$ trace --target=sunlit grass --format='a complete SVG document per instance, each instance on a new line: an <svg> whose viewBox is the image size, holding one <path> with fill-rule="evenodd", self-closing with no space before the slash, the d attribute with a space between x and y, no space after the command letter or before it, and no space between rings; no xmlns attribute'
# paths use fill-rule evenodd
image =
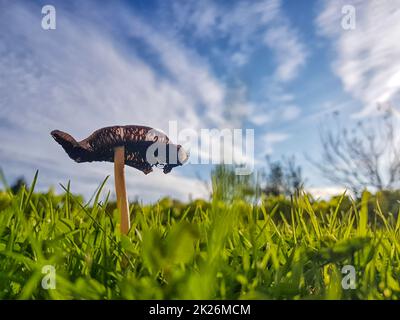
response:
<svg viewBox="0 0 400 320"><path fill-rule="evenodd" d="M37 175L31 186L14 194L6 190L0 194L0 299L7 299L393 299L400 298L400 214L395 221L379 209L374 213L380 222L377 227L370 221L366 197L346 210L342 208L343 196L334 210L324 213L315 206L305 193L293 198L290 205L290 215L284 215L278 205L271 209L238 197L228 201L216 196L209 202L194 202L181 211L174 211L162 202L149 206L131 205L132 228L128 236L121 235L118 226L118 214L108 199L101 201L104 183L100 187L90 206L71 193L69 184L64 186L65 195L39 194L34 192ZM353 265L356 271L356 289L343 290L341 283L344 275L340 272L345 265ZM56 289L44 290L41 285L44 265L53 265L56 269Z"/></svg>

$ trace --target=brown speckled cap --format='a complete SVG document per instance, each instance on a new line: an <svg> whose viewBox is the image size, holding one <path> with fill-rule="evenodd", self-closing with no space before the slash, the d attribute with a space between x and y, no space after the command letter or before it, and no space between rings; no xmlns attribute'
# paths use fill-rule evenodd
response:
<svg viewBox="0 0 400 320"><path fill-rule="evenodd" d="M150 127L131 125L126 126L116 126L106 127L98 130L82 141L78 142L70 135L64 132L57 130L51 132L52 137L60 144L69 156L69 157L77 162L105 161L110 162L114 162L114 148L120 146L125 146L125 164L135 168L147 174L153 170L152 166L162 165L164 173L169 173L173 167L180 166L187 160L188 156L181 146L170 143L169 138L163 133ZM149 162L146 158L146 153L149 147L156 143L159 147L163 146L167 148L166 157L163 161L157 162Z"/></svg>

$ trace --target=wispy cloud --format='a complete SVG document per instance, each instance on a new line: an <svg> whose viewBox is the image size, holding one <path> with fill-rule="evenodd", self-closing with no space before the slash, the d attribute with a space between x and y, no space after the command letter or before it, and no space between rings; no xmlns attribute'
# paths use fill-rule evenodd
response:
<svg viewBox="0 0 400 320"><path fill-rule="evenodd" d="M186 1L184 5L179 1L175 2L175 14L178 18L175 24L178 29L194 29L193 35L197 38L211 40L227 39L228 46L224 49L229 51L230 62L238 66L242 66L248 63L255 50L264 47L270 49L277 63L276 74L277 79L284 82L295 78L306 61L307 55L307 49L301 40L297 30L291 24L282 8L282 2L278 0L260 0L258 1L236 1L228 4L209 1Z"/></svg>
<svg viewBox="0 0 400 320"><path fill-rule="evenodd" d="M212 73L208 65L195 51L191 50L179 43L173 38L161 33L153 29L142 21L143 20L136 16L132 19L129 19L127 26L130 32L133 37L142 39L159 57L163 65L171 76L175 85L185 97L192 99L191 104L202 109L202 116L207 118L199 118L218 125L228 125L224 120L223 113L226 95L226 88ZM190 120L198 122L198 119L194 118ZM206 124L201 122L196 127ZM181 109L182 113L186 109Z"/></svg>
<svg viewBox="0 0 400 320"><path fill-rule="evenodd" d="M267 77L264 81L265 89L263 93L263 102L258 105L252 105L251 108L252 111L249 117L252 123L258 126L264 126L269 123L283 123L295 120L301 115L301 109L296 105L294 96L286 91L281 83L273 78Z"/></svg>
<svg viewBox="0 0 400 320"><path fill-rule="evenodd" d="M262 88L258 101L248 101L248 83L241 83L236 93L232 94L233 90L228 90L228 99L223 117L228 118L234 123L246 120L263 131L266 124L272 121L276 124L296 120L300 115L302 110L297 106L295 96L288 91L286 87L292 81L296 79L306 63L309 53L301 34L292 23L286 13L282 1L278 0L236 1L229 2L201 1L188 0L190 1L175 1L172 12L167 9L161 14L173 15L167 21L173 25L175 31L174 36L192 45L196 43L205 44L218 66L223 68L228 80L231 75L236 81L235 74L242 69L263 70L264 74L259 81ZM273 61L259 67L253 60L254 55L262 53L266 61ZM256 80L252 79L253 87ZM272 150L270 145L268 151Z"/></svg>
<svg viewBox="0 0 400 320"><path fill-rule="evenodd" d="M317 16L316 23L319 33L332 41L335 52L333 67L335 74L341 79L344 89L365 106L359 115L368 114L374 111L378 103L398 103L400 96L400 78L399 74L400 62L398 58L400 54L400 43L398 39L400 32L400 16L399 1L342 1L330 0L321 4L322 12ZM341 10L343 5L353 5L356 10L356 28L352 30L343 30L341 23L343 15Z"/></svg>
<svg viewBox="0 0 400 320"><path fill-rule="evenodd" d="M307 191L311 193L315 198L324 199L329 199L333 196L335 196L342 195L346 190L348 195L349 194L348 190L344 189L346 188L327 186L320 186L318 187L313 187L307 188Z"/></svg>
<svg viewBox="0 0 400 320"><path fill-rule="evenodd" d="M114 124L142 124L167 129L168 120L177 120L191 127L209 124L209 112L218 119L218 107L224 98L225 92L222 84L209 73L206 65L200 65L195 56L187 59L188 52L155 33L146 35L159 43L158 50L164 65L173 73L171 77L163 76L133 51L127 51L110 33L107 25L98 25L92 18L80 19L79 13L65 11L61 5L57 7L59 19L58 28L53 31L45 31L40 28L40 8L34 5L13 3L0 12L0 36L2 40L0 46L0 73L7 82L2 82L0 89L0 109L1 161L6 171L19 175L31 176L31 164L43 172L42 186L55 185L63 179L73 178L79 192L92 186L92 182L100 180L112 172L108 164L77 164L68 159L50 137L49 132L56 128L70 132L80 140L98 128ZM189 184L193 196L205 196L202 184L191 178L174 173L167 175L154 174L151 178L143 176L139 171L128 175L128 183L133 188L129 191L154 199L162 195L182 196L187 193ZM205 113L201 106L207 106L211 110ZM140 28L150 33L146 26Z"/></svg>
<svg viewBox="0 0 400 320"><path fill-rule="evenodd" d="M262 138L263 143L264 142L266 149L266 154L272 154L274 144L278 143L283 142L289 138L289 135L285 133L279 132L269 132L265 134L264 134Z"/></svg>
<svg viewBox="0 0 400 320"><path fill-rule="evenodd" d="M126 3L100 5L90 1L78 7L55 1L57 12L57 29L48 31L41 29L41 8L38 3L18 2L0 2L0 76L7 81L0 81L0 162L10 177L31 176L36 168L41 170L41 188L71 180L76 191L86 193L94 189L103 178L112 172L112 165L107 163L77 164L68 159L48 134L53 128L68 131L80 140L98 128L115 124L144 124L167 131L169 120L176 120L182 128L235 128L254 125L259 129L256 143L261 142L262 149L258 153L271 152L274 144L284 141L288 136L271 135L264 141L265 123L292 121L301 115L295 96L285 88L297 78L307 59L307 50L300 33L287 17L282 2L277 0L223 2L205 1L177 1L167 6L161 2L156 6L161 11L155 21ZM194 197L208 195L202 184L193 178L193 171L184 169L167 175L156 173L146 176L136 170L126 170L131 194L140 194L146 201L167 195L185 199L189 189ZM265 67L257 67L252 58L260 49L265 53ZM259 73L249 81L239 75L241 69ZM263 93L255 98L254 86Z"/></svg>
<svg viewBox="0 0 400 320"><path fill-rule="evenodd" d="M264 41L267 45L275 54L278 65L276 69L276 75L277 79L283 82L294 79L297 75L300 69L305 63L307 55L307 52L303 43L299 41L298 37L294 30L291 29L288 23L281 24L282 25L268 29L265 35Z"/></svg>

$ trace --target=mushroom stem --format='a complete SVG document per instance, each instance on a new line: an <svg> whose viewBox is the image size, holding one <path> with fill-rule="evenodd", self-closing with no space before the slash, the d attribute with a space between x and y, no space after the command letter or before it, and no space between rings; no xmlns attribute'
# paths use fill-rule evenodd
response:
<svg viewBox="0 0 400 320"><path fill-rule="evenodd" d="M128 234L130 227L129 207L126 194L125 177L124 171L125 159L125 146L120 146L115 148L114 149L114 169L115 183L117 202L117 206L119 210L121 215L120 228L122 234Z"/></svg>

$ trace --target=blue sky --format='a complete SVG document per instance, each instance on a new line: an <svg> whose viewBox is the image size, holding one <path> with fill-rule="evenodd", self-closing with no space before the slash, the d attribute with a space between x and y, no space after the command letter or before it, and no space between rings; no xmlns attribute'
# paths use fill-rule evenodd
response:
<svg viewBox="0 0 400 320"><path fill-rule="evenodd" d="M112 174L112 163L78 164L69 160L48 133L54 129L65 130L81 140L100 127L117 124L142 124L168 131L168 120L177 121L182 128L246 128L255 130L255 153L257 168L262 167L266 153L278 160L282 155L294 155L308 178L308 189L319 195L337 192L340 188L323 179L305 159L305 154L318 160L320 150L317 127L326 123L334 110L340 111L344 122L349 123L373 114L377 103L396 103L399 99L400 76L399 67L400 1L281 1L277 0L243 1L84 1L0 1L0 164L10 181L19 176L32 177L37 168L40 172L39 188L46 189L53 184L59 192L58 184L70 180L74 191L89 195L105 176ZM144 201L153 201L168 195L185 200L189 197L206 197L208 191L197 177L208 180L210 167L188 165L166 176L157 171L147 176L133 169L127 169L127 181L130 198L137 196ZM41 25L41 7L48 3L56 8L57 30L42 30ZM356 29L344 30L342 26L342 6L351 4L356 8Z"/></svg>

